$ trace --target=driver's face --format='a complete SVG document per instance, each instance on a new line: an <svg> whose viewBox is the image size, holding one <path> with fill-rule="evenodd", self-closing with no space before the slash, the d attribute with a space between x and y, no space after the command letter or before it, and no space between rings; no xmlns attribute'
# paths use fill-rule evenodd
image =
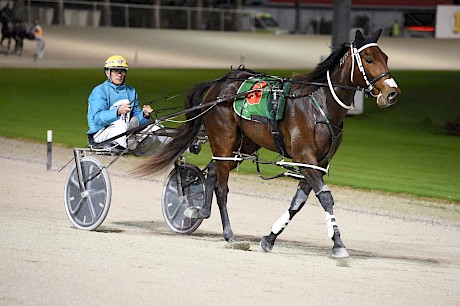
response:
<svg viewBox="0 0 460 306"><path fill-rule="evenodd" d="M108 70L110 71L110 75L108 75L109 73L108 71L106 71L107 77L110 78L111 82L115 84L116 85L122 85L126 76L126 70L122 69L112 69Z"/></svg>

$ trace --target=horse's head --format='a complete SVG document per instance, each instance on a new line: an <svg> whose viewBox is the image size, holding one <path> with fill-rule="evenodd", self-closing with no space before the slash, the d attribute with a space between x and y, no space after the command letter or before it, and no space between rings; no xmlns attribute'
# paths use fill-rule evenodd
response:
<svg viewBox="0 0 460 306"><path fill-rule="evenodd" d="M398 97L401 92L396 82L391 76L387 64L388 57L381 50L377 45L377 41L382 31L381 29L369 37L363 37L362 33L358 30L356 32L355 41L351 44L352 60L352 66L351 81L357 85L367 89L372 96L376 98L377 105L382 108L387 107L396 103ZM354 68L356 64L357 69Z"/></svg>

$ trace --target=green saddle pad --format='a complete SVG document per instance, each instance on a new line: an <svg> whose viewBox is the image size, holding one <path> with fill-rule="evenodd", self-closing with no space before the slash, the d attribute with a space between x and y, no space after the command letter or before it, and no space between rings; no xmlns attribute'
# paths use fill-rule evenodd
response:
<svg viewBox="0 0 460 306"><path fill-rule="evenodd" d="M240 116L245 119L254 121L265 122L268 120L281 120L283 116L286 97L290 90L291 85L289 82L285 82L278 78L272 77L266 77L262 78L250 78L244 81L238 90L238 97L234 99L233 107L235 112ZM276 114L274 108L277 103Z"/></svg>

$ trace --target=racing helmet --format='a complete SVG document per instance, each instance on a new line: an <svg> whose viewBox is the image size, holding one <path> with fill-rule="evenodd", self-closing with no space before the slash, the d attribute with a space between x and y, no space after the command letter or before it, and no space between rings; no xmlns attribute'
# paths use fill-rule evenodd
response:
<svg viewBox="0 0 460 306"><path fill-rule="evenodd" d="M104 70L111 69L121 69L128 70L128 65L125 58L119 55L112 55L105 61Z"/></svg>

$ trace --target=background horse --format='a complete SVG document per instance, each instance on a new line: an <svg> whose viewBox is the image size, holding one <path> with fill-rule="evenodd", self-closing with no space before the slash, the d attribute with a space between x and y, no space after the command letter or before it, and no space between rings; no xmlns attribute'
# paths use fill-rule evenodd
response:
<svg viewBox="0 0 460 306"><path fill-rule="evenodd" d="M14 54L18 55L22 55L23 46L23 42L24 38L30 39L34 39L27 31L26 25L21 22L13 22L11 18L6 14L3 11L0 16L0 22L2 25L2 37L0 43L0 45L3 49L3 41L7 39L7 47L6 54L9 55L10 53L11 40L14 39L15 43Z"/></svg>
<svg viewBox="0 0 460 306"><path fill-rule="evenodd" d="M343 44L309 74L296 76L288 80L292 85L289 93L285 95L286 100L283 118L277 123L277 127L254 121L243 119L234 111L232 106L238 90L243 81L252 77L263 77L263 74L244 69L235 70L216 80L196 85L189 93L186 100L186 108L202 105L206 108L186 114L188 119L197 118L186 122L169 142L138 169L140 174L147 175L164 170L184 152L194 139L204 122L213 155L213 161L209 164L206 186L206 201L202 208L195 207L190 216L194 218L206 218L210 217L213 192L215 192L222 222L224 239L230 243L238 243L232 231L227 210L227 201L229 172L238 165L234 155L252 154L262 147L280 153L284 157L291 157L293 161L284 163L291 167L297 167L303 177L299 183L297 191L289 207L273 225L270 234L262 238L260 244L263 250L267 252L271 251L278 236L306 202L312 189L325 211L328 234L333 242L332 254L336 257L349 257L348 252L340 237L340 233L333 210L334 201L330 190L323 180L329 164L341 142L343 122L348 110L352 107L355 91L364 88L377 99L377 104L381 107L386 107L395 103L400 91L387 66L387 57L376 44L382 30L379 30L370 37L364 38L360 31L356 32L354 43ZM274 130L282 141L278 142L272 133Z"/></svg>
<svg viewBox="0 0 460 306"><path fill-rule="evenodd" d="M3 41L7 39L7 54L9 54L9 51L11 43L11 39L13 39L13 33L14 25L11 20L11 17L6 13L2 10L0 14L0 22L2 25L2 35L0 43L0 45L3 49Z"/></svg>

